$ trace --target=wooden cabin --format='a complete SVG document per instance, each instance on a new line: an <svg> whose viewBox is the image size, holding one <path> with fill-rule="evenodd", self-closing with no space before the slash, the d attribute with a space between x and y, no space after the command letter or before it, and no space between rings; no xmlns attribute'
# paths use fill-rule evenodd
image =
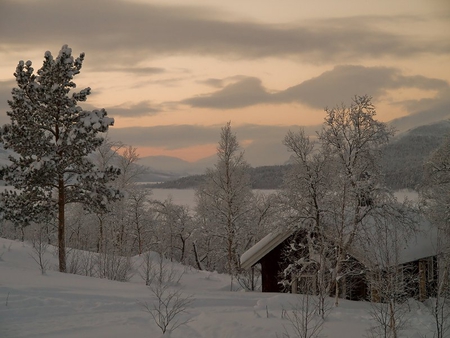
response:
<svg viewBox="0 0 450 338"><path fill-rule="evenodd" d="M287 231L285 232L269 234L247 251L241 257L241 269L249 269L257 264L261 264L262 292L282 292L301 293L310 292L314 294L316 290L317 275L314 271L302 274L291 281L291 289L286 289L281 282L281 277L283 272L289 264L283 257L286 249L290 244L295 236L300 237L293 231ZM359 267L361 273L345 277L340 292L340 297L352 300L361 300L367 298L368 290L365 280L364 273L364 265L358 262L356 258L349 256L349 260L352 260L352 264Z"/></svg>
<svg viewBox="0 0 450 338"><path fill-rule="evenodd" d="M297 281L291 281L292 289L286 290L281 283L281 276L288 263L283 257L283 253L296 234L292 229L284 232L272 233L266 236L241 256L241 269L249 269L257 264L261 264L262 292L283 292L302 293L302 280L309 279L309 285L313 285L316 278L315 273L300 276ZM422 301L435 295L437 282L439 274L436 250L433 244L433 234L425 231L410 243L409 247L402 248L397 266L402 272L402 278L408 278L408 296ZM352 300L363 300L376 299L376 292L368 281L374 273L383 274L383 268L370 263L367 258L353 252L348 255L353 264L359 267L360 272L347 276L342 285L340 292L340 297Z"/></svg>

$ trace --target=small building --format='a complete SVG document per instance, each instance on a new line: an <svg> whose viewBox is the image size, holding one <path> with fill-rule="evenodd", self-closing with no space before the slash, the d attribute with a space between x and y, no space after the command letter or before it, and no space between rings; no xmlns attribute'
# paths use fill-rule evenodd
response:
<svg viewBox="0 0 450 338"><path fill-rule="evenodd" d="M303 237L301 233L291 230L278 233L270 233L252 247L241 256L241 269L249 269L257 264L261 264L262 292L287 292L298 293L309 292L316 293L317 276L315 272L311 271L302 275L291 281L291 287L288 289L282 285L282 273L289 264L283 257L284 252L294 239ZM363 273L364 265L359 263L357 259L349 255L349 260L351 260L353 265L358 266L361 273L354 274L345 278L347 283L343 283L340 292L340 297L355 300L365 299L368 292ZM307 287L308 291L305 291Z"/></svg>
<svg viewBox="0 0 450 338"><path fill-rule="evenodd" d="M266 236L244 253L241 257L241 268L246 270L257 264L261 264L262 292L282 292L283 288L280 283L280 275L286 267L281 258L282 257L282 253L289 241L288 239L294 234L294 231L284 231L286 232L271 233Z"/></svg>
<svg viewBox="0 0 450 338"><path fill-rule="evenodd" d="M407 247L406 243L400 250L400 254L397 260L401 278L408 278L408 297L413 297L421 301L435 295L439 271L438 257L434 243L436 236L427 222L428 231L422 231L416 238L411 240ZM241 269L250 269L257 264L261 264L262 292L290 292L294 293L301 292L301 278L309 278L313 286L317 277L313 274L303 275L295 281L291 281L292 288L286 291L281 282L283 272L289 264L283 257L283 253L297 234L293 229L281 232L270 233L243 254L240 259ZM355 300L366 300L373 299L375 293L369 281L374 272L382 275L387 268L373 263L367 255L359 254L355 250L347 255L352 263L359 268L359 273L355 273L345 277L339 296L346 299Z"/></svg>

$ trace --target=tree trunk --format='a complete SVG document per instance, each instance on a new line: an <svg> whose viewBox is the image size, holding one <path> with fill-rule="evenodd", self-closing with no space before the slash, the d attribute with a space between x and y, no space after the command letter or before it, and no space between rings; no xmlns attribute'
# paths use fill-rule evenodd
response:
<svg viewBox="0 0 450 338"><path fill-rule="evenodd" d="M59 272L66 272L66 262L65 239L65 197L64 182L63 177L59 177L58 182L58 239L59 261Z"/></svg>
<svg viewBox="0 0 450 338"><path fill-rule="evenodd" d="M202 269L200 261L199 261L197 249L194 241L193 243L193 247L195 260L198 268L201 272L203 269Z"/></svg>
<svg viewBox="0 0 450 338"><path fill-rule="evenodd" d="M97 216L99 221L99 229L97 243L97 253L99 253L102 251L103 243L103 215Z"/></svg>
<svg viewBox="0 0 450 338"><path fill-rule="evenodd" d="M395 318L395 312L394 307L392 302L394 301L390 300L389 303L389 307L390 325L389 323L391 333L393 338L397 338L397 324Z"/></svg>
<svg viewBox="0 0 450 338"><path fill-rule="evenodd" d="M335 304L334 302L335 307L338 307L339 303L339 294L340 278L339 276L341 268L341 262L342 260L341 255L339 247L338 249L339 251L337 255L337 259L335 267Z"/></svg>
<svg viewBox="0 0 450 338"><path fill-rule="evenodd" d="M185 254L186 238L185 240L181 234L180 237L182 245L181 250L181 255L180 262L183 263L184 263L185 258Z"/></svg>

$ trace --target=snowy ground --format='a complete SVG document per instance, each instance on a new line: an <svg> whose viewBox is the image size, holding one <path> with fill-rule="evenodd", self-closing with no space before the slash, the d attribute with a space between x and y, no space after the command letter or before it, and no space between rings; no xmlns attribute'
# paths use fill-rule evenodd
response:
<svg viewBox="0 0 450 338"><path fill-rule="evenodd" d="M159 337L161 333L139 303L143 301L152 302L152 296L138 273L129 282L125 283L48 271L46 275L41 275L37 265L30 255L32 251L29 245L0 238L0 337L7 338L33 337L38 338L67 337ZM185 272L180 284L184 293L193 295L194 301L184 318L192 321L172 333L171 337L189 338L197 337L212 338L228 337L260 338L281 336L284 326L290 327L288 321L281 318L283 308L289 309L299 296L288 294L230 291L230 279L226 275L204 272L177 266L179 270ZM323 335L329 337L361 338L366 336L366 330L372 324L369 313L370 305L366 303L346 301L342 300L340 306L332 310L324 325ZM431 318L422 304L412 302L410 328L404 332L404 337L423 337L431 326ZM47 256L54 267L57 261L51 249ZM140 261L138 256L135 260L136 267Z"/></svg>

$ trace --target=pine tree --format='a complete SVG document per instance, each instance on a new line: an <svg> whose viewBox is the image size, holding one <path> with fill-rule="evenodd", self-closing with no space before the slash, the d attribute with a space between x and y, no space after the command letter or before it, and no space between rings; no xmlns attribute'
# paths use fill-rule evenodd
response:
<svg viewBox="0 0 450 338"><path fill-rule="evenodd" d="M57 219L58 227L59 271L66 272L65 233L65 204L79 202L89 209L106 208L108 200L118 198L120 194L107 186L107 182L114 179L119 173L117 169L110 167L100 171L87 157L105 141L99 134L107 131L114 122L104 109L87 111L78 106L78 102L84 102L92 91L89 87L77 92L71 92L76 86L72 79L80 72L84 58L84 53L75 59L70 48L65 44L55 59L49 51L45 53L43 65L35 75L31 61L20 61L14 74L18 86L12 90L12 100L7 101L11 110L6 113L12 121L1 128L1 139L5 149L12 149L18 156L10 157L11 165L3 168L1 174L7 184L13 186L16 190L7 190L1 194L0 215L23 227L32 222L39 222Z"/></svg>

